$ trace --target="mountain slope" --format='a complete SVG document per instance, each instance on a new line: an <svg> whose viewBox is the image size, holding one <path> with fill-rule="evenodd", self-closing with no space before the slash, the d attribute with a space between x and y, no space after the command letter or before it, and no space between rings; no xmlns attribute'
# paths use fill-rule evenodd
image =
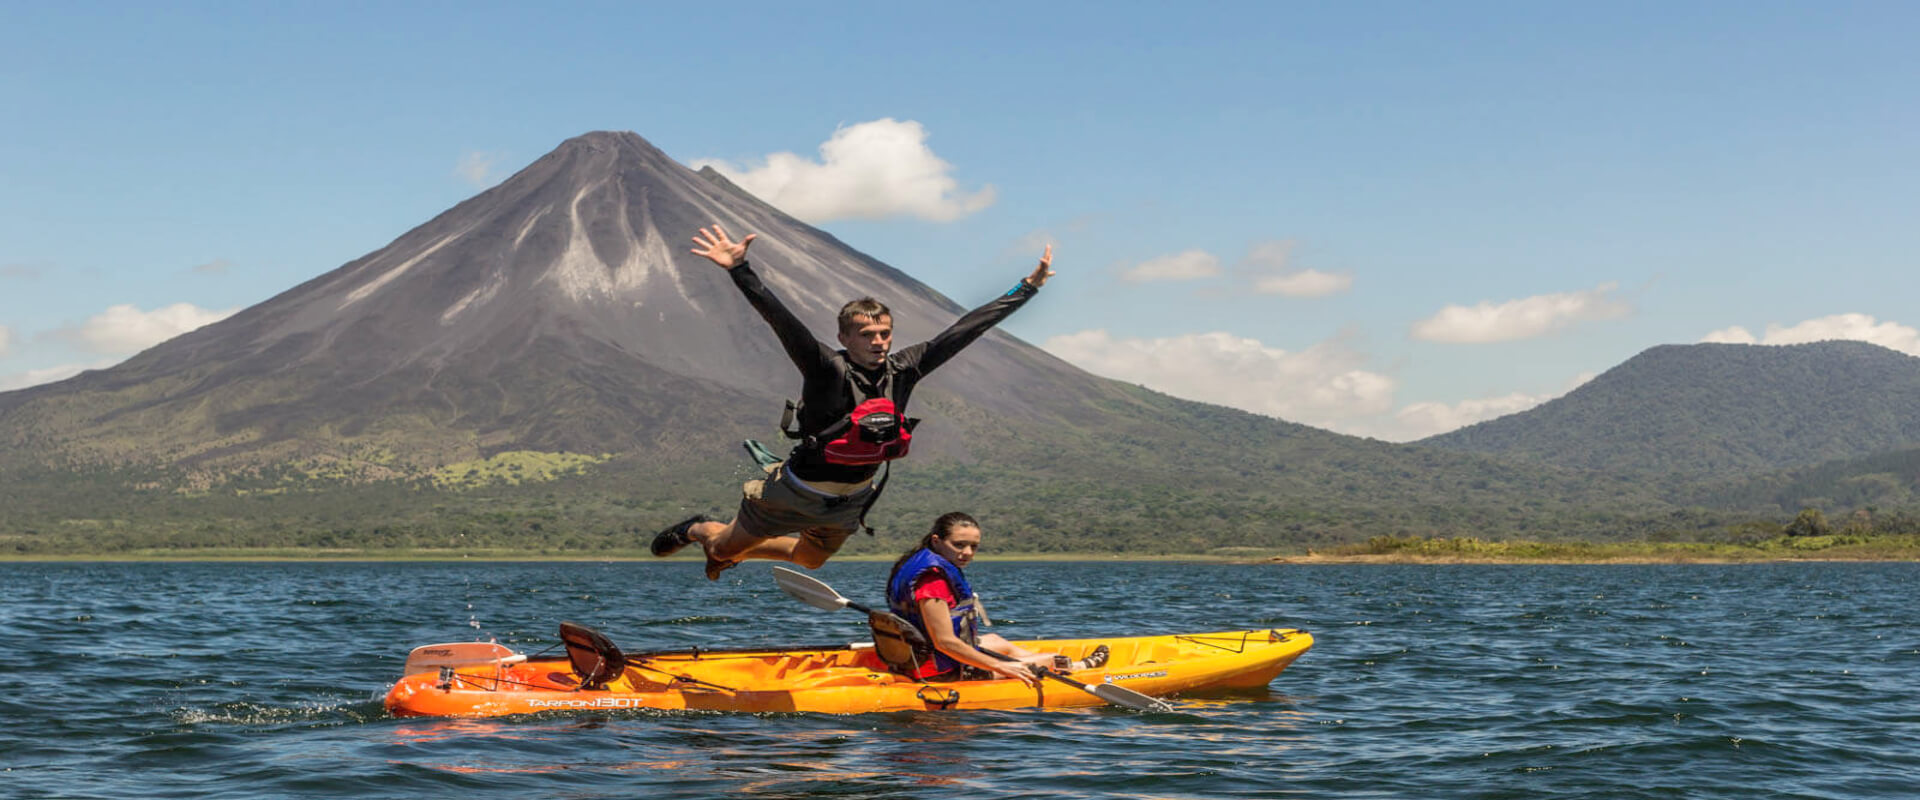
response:
<svg viewBox="0 0 1920 800"><path fill-rule="evenodd" d="M1807 506L1837 514L1860 509L1920 508L1920 447L1909 447L1864 457L1827 462L1733 480L1708 483L1695 490L1691 503L1721 507L1760 509L1788 516Z"/></svg>
<svg viewBox="0 0 1920 800"><path fill-rule="evenodd" d="M1649 349L1564 396L1533 409L1422 440L1418 444L1454 451L1516 456L1567 467L1619 473L1670 474L1694 479L1758 473L1893 450L1920 442L1920 359L1864 342L1832 341L1788 346L1720 344L1668 345Z"/></svg>

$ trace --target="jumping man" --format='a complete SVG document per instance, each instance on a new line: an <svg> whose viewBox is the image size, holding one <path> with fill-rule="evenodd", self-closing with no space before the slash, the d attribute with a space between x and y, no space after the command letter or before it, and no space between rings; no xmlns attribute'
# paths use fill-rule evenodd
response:
<svg viewBox="0 0 1920 800"><path fill-rule="evenodd" d="M1051 246L1047 245L1036 268L1003 295L970 312L932 339L897 351L892 349L893 320L887 307L870 296L851 301L840 310L837 323L839 350L825 345L766 288L745 260L754 233L735 243L718 223L694 236L694 252L725 269L753 307L765 319L802 375L802 400L795 410L799 427L786 433L799 441L784 462L768 466L768 478L747 482L736 517L726 524L698 514L660 532L651 543L652 554L665 557L694 542L706 550L708 579L749 558L780 560L815 569L829 559L860 526L879 489L875 481L884 463L907 455L915 421L904 415L914 385L1031 299L1051 276Z"/></svg>

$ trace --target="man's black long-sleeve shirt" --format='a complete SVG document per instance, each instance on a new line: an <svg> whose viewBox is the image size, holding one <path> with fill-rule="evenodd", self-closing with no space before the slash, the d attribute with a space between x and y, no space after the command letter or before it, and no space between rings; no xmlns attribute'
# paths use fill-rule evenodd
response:
<svg viewBox="0 0 1920 800"><path fill-rule="evenodd" d="M905 416L908 399L916 383L1026 303L1039 290L1022 280L1005 294L972 311L930 340L891 351L882 367L867 371L851 362L844 351L824 345L764 285L745 261L729 270L735 284L774 331L793 363L802 371L803 383L798 422L801 432L819 432L849 415L855 406L851 385L856 382L867 396L881 396L876 386L891 371L894 383L891 394L899 414ZM789 458L788 467L800 480L854 483L867 480L878 471L877 465L843 465L827 463L820 451L799 447Z"/></svg>

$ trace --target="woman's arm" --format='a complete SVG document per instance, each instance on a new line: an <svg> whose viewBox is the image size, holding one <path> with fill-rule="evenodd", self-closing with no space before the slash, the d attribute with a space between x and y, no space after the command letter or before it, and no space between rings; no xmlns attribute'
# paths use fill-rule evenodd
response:
<svg viewBox="0 0 1920 800"><path fill-rule="evenodd" d="M934 620L943 623L951 617L951 609L947 603L938 599L924 598L919 601L921 619L931 621L927 626L935 648L948 657L965 664L986 670L1002 677L1017 679L1030 686L1036 684L1036 678L1023 661L1002 661L961 640L949 624L930 624Z"/></svg>
<svg viewBox="0 0 1920 800"><path fill-rule="evenodd" d="M1021 647L995 634L986 633L979 636L978 649L989 651L1013 658L1022 663L1032 666L1040 666L1065 671L1068 660L1056 653L1032 651Z"/></svg>

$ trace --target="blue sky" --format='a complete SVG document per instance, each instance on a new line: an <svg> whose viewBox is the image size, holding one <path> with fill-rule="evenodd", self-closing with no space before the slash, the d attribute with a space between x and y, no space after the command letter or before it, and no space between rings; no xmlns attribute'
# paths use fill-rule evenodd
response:
<svg viewBox="0 0 1920 800"><path fill-rule="evenodd" d="M400 3L0 3L0 391L114 363L153 343L261 300L373 250L584 131L632 129L684 163L716 163L758 193L970 306L991 296L1053 241L1060 277L1006 328L1088 369L1169 392L1355 434L1405 441L1540 403L1654 345L1708 340L1771 343L1857 337L1920 355L1920 47L1920 5L1905 3L1052 3L731 5Z"/></svg>

